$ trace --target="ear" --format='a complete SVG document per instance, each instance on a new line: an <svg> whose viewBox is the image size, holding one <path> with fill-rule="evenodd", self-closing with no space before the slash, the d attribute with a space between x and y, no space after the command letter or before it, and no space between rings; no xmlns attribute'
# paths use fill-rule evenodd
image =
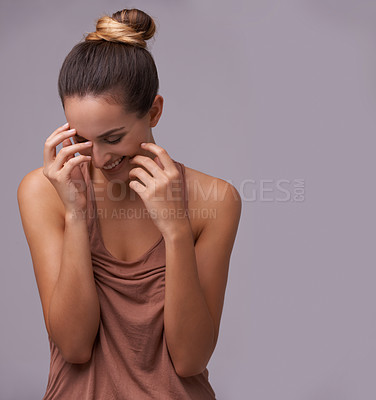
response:
<svg viewBox="0 0 376 400"><path fill-rule="evenodd" d="M164 100L162 96L157 94L153 102L152 106L149 111L150 121L150 127L155 127L157 124L162 114L163 108L163 104Z"/></svg>

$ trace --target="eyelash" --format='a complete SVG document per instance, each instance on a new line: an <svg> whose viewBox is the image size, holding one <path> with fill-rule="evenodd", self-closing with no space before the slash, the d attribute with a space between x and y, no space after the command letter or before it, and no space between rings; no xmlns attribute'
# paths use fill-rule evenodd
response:
<svg viewBox="0 0 376 400"><path fill-rule="evenodd" d="M111 144L115 144L119 142L120 142L121 138L119 138L113 141L110 141L106 140L106 143ZM80 140L77 136L77 140L80 144L81 143L88 141L86 139L82 140L80 137Z"/></svg>
<svg viewBox="0 0 376 400"><path fill-rule="evenodd" d="M109 144L114 144L118 143L121 139L122 138L119 138L113 141L107 141L109 140L105 141Z"/></svg>

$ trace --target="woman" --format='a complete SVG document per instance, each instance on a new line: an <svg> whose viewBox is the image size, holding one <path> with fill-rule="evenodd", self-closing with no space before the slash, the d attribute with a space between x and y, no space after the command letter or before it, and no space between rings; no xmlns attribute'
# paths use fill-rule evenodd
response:
<svg viewBox="0 0 376 400"><path fill-rule="evenodd" d="M98 19L96 30L75 46L65 59L59 75L59 92L68 122L54 131L46 140L44 148L44 166L28 173L18 187L18 199L23 226L31 254L50 345L51 357L47 388L43 399L137 399L215 399L215 393L208 380L207 366L217 342L227 280L229 263L241 213L240 196L234 187L226 182L187 167L171 158L165 149L155 143L152 132L162 114L163 98L158 93L159 83L155 63L145 44L156 32L153 18L139 10L131 8ZM56 155L56 148L60 143L63 147Z"/></svg>

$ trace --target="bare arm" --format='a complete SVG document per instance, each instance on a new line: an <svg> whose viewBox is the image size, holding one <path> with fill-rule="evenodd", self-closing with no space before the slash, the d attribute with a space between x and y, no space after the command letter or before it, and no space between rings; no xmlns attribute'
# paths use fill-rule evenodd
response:
<svg viewBox="0 0 376 400"><path fill-rule="evenodd" d="M85 219L66 214L65 219L65 226L60 271L51 297L48 315L51 333L56 343L60 344L61 348L65 350L67 358L74 362L85 362L90 359L92 347L98 330L100 313L100 308L93 275L87 227Z"/></svg>
<svg viewBox="0 0 376 400"><path fill-rule="evenodd" d="M67 213L61 201L54 188L44 176L40 168L31 172L24 177L19 186L17 194L22 223L32 258L37 283L42 305L47 332L59 349L65 360L72 363L84 363L90 359L92 348L99 327L100 308L93 275L87 227L84 214L77 218L71 213Z"/></svg>
<svg viewBox="0 0 376 400"><path fill-rule="evenodd" d="M182 377L187 377L202 372L207 364L214 349L215 332L213 319L211 315L203 292L200 284L192 234L189 226L170 238L166 238L166 271L164 321L167 346L177 374Z"/></svg>
<svg viewBox="0 0 376 400"><path fill-rule="evenodd" d="M195 245L189 226L185 224L171 236L165 238L166 244L166 269L165 310L164 319L167 344L177 374L183 377L188 377L201 373L206 367L216 346L224 300L231 254L237 231L241 213L241 199L239 194L233 186L223 181L218 181L220 197L219 201L208 201L206 205L216 211L215 218L208 220Z"/></svg>

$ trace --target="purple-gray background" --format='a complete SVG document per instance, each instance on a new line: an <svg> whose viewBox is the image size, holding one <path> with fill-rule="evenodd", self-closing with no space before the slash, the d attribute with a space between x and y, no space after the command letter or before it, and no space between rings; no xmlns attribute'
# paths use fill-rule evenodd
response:
<svg viewBox="0 0 376 400"><path fill-rule="evenodd" d="M156 142L167 150L172 157L190 167L231 182L239 191L243 199L242 218L233 252L218 344L209 364L210 380L219 400L374 400L376 396L375 376L376 372L375 172L376 42L376 3L364 0L237 0L145 1L2 0L0 4L1 98L2 258L0 288L1 316L0 367L0 400L41 399L46 387L49 365L49 346L29 251L20 221L16 196L17 185L26 173L43 165L43 142L65 119L57 94L57 75L64 57L85 32L93 31L95 20L102 14L137 6L156 18L159 32L149 46L157 64L165 106L163 116L153 132Z"/></svg>

